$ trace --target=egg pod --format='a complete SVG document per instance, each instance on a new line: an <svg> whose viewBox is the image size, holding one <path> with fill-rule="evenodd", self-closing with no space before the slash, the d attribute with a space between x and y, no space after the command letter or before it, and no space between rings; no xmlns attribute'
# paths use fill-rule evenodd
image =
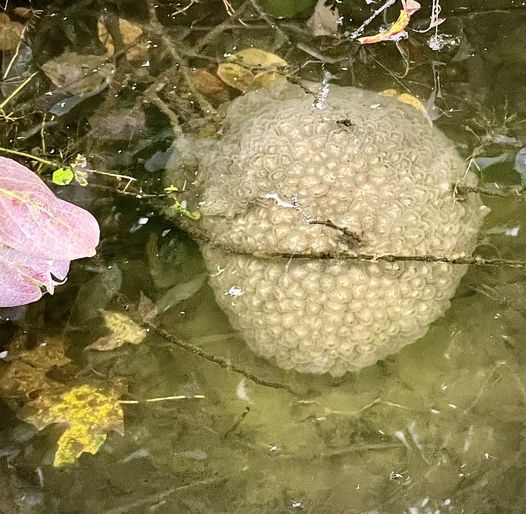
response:
<svg viewBox="0 0 526 514"><path fill-rule="evenodd" d="M226 130L221 139L207 142L207 154L199 161L199 194L215 207L212 225L207 210L196 224L224 249L202 245L205 262L213 275L219 264L226 272L209 279L218 303L252 350L287 370L338 375L368 366L422 337L431 322L444 314L466 267L424 262L375 263L333 259L261 258L250 253L328 252L340 248L342 232L326 226L308 224L311 218L359 227L360 237L359 251L371 254L391 253L409 255L455 251L471 255L485 213L477 194L472 194L463 202L454 202L449 188L452 183L476 185L476 175L468 169L449 141L414 108L372 92L349 87L330 86L325 110L313 109L313 98L304 88L316 91L317 84L297 85L284 83L245 94L225 107ZM296 193L300 208L277 207L275 200L261 201L260 195L273 192L288 203ZM235 286L244 292L237 300L224 295ZM232 244L245 255L227 253ZM339 124L337 120L349 120L350 126Z"/></svg>

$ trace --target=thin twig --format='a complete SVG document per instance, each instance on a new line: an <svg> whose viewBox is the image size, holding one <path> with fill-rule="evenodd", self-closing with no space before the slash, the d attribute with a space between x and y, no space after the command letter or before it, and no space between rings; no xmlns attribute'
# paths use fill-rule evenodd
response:
<svg viewBox="0 0 526 514"><path fill-rule="evenodd" d="M235 430L237 429L237 428L242 422L250 411L250 407L246 405L245 409L238 418L228 430L224 433L222 437L225 438Z"/></svg>
<svg viewBox="0 0 526 514"><path fill-rule="evenodd" d="M232 22L238 20L245 11L248 6L248 1L245 1L241 6L237 8L236 12L226 19L221 23L210 30L207 30L207 33L195 44L193 49L195 52L199 52L208 44L215 38L224 31L233 29Z"/></svg>
<svg viewBox="0 0 526 514"><path fill-rule="evenodd" d="M276 23L264 10L260 4L258 0L248 0L254 9L258 14L269 26L271 28L277 32L285 41L290 42L290 40L288 36Z"/></svg>
<svg viewBox="0 0 526 514"><path fill-rule="evenodd" d="M19 55L21 45L24 39L25 34L29 25L30 24L26 24L23 28L20 35L15 51L12 57L7 66L2 78L4 80L6 80L9 75L10 72L12 67Z"/></svg>
<svg viewBox="0 0 526 514"><path fill-rule="evenodd" d="M526 187L522 186L500 186L496 185L491 189L486 188L465 186L458 186L454 188L454 191L460 194L468 194L473 193L491 197L495 197L509 199L515 199L526 200Z"/></svg>
<svg viewBox="0 0 526 514"><path fill-rule="evenodd" d="M32 74L26 79L7 97L0 104L0 110L2 110L20 91L25 88L28 83L39 73L35 72Z"/></svg>
<svg viewBox="0 0 526 514"><path fill-rule="evenodd" d="M186 395L174 395L176 396L159 397L140 400L119 400L118 403L123 404L133 404L154 403L167 401L178 400L204 399L205 399L205 395L194 395L190 396Z"/></svg>
<svg viewBox="0 0 526 514"><path fill-rule="evenodd" d="M361 240L360 236L356 233L348 229L349 228L339 226L335 224L330 220L326 220L308 219L306 223L313 225L321 225L338 231L345 235L349 239L352 244L360 244Z"/></svg>
<svg viewBox="0 0 526 514"><path fill-rule="evenodd" d="M168 117L174 137L180 137L183 135L183 131L180 125L178 117L158 95L158 93L167 85L163 82L153 84L143 92L144 100L154 105L163 113Z"/></svg>
<svg viewBox="0 0 526 514"><path fill-rule="evenodd" d="M140 320L134 320L146 329L160 336L167 341L192 354L218 365L224 369L227 369L242 375L246 378L259 385L275 389L285 390L295 395L300 394L288 385L260 378L253 373L240 367L221 357L207 353L202 349L188 342L182 340L174 336L165 330L151 323Z"/></svg>
<svg viewBox="0 0 526 514"><path fill-rule="evenodd" d="M217 111L212 105L196 88L187 64L171 38L167 36L164 26L158 21L156 10L156 4L154 0L147 0L149 15L149 22L152 32L156 34L163 42L166 47L169 51L174 61L178 66L188 88L192 95L196 100L199 106L205 115L216 115Z"/></svg>
<svg viewBox="0 0 526 514"><path fill-rule="evenodd" d="M335 57L327 56L323 54L317 50L301 42L296 43L296 47L311 56L315 58L319 61L323 63L332 64L339 63L346 60L350 60L350 56L345 56Z"/></svg>
<svg viewBox="0 0 526 514"><path fill-rule="evenodd" d="M371 16L364 21L361 26L351 33L349 40L352 41L362 34L366 27L380 14L397 1L395 0L387 0L382 6L373 12Z"/></svg>
<svg viewBox="0 0 526 514"><path fill-rule="evenodd" d="M50 165L48 166L58 167L58 163L24 152L6 148L4 147L0 147L0 153L3 152L9 154L17 155L31 160L34 160L43 164Z"/></svg>
<svg viewBox="0 0 526 514"><path fill-rule="evenodd" d="M179 14L183 14L195 4L199 2L199 0L190 0L189 4L183 8L179 9L176 10L173 14L174 17Z"/></svg>
<svg viewBox="0 0 526 514"><path fill-rule="evenodd" d="M124 505L103 511L106 514L124 514L136 509L145 512L142 509L148 505L152 506L156 504L159 504L167 498L175 494L200 486L204 486L216 484L228 480L224 477L214 477L209 479L199 480L192 483L161 491L139 499L133 502L129 502Z"/></svg>

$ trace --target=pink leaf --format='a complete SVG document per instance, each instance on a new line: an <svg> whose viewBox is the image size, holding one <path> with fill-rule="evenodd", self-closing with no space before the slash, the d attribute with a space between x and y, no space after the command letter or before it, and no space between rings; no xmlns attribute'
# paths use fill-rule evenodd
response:
<svg viewBox="0 0 526 514"><path fill-rule="evenodd" d="M65 278L69 267L69 261L54 261L44 259L20 252L7 246L0 244L0 307L12 307L35 302L41 298L44 290L53 295L55 285L59 283L53 279L53 275L61 280Z"/></svg>
<svg viewBox="0 0 526 514"><path fill-rule="evenodd" d="M67 261L49 261L50 263L49 270L51 274L55 277L60 280L65 280L66 277L69 271L70 265L70 261L66 260Z"/></svg>
<svg viewBox="0 0 526 514"><path fill-rule="evenodd" d="M56 198L53 193L36 174L24 166L11 159L0 157L0 241L11 248L47 259L59 261L68 261L74 259L93 256L99 240L99 228L96 220L89 212L77 206Z"/></svg>

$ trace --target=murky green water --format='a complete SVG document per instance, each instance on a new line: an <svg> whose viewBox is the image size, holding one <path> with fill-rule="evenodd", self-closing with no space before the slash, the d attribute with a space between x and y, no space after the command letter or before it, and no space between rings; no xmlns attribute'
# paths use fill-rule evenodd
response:
<svg viewBox="0 0 526 514"><path fill-rule="evenodd" d="M141 400L181 395L189 398L123 405L125 434L112 433L96 455L83 454L75 464L56 468L52 464L62 427L55 424L39 432L16 417L22 401L6 397L1 410L0 455L0 511L60 513L289 513L521 513L526 511L526 278L523 270L506 267L470 267L446 315L434 323L425 338L376 365L338 379L285 372L254 356L230 327L207 286L165 311L156 321L172 338L151 332L142 343L108 352L89 352L82 349L107 332L99 310L135 312L141 293L156 302L174 285L183 284L205 272L197 245L178 229L157 215L147 201L90 187L69 186L58 193L94 211L104 234L97 259L75 263L68 282L53 295L26 309L0 311L0 342L6 348L25 333L30 345L37 346L50 337L59 337L73 362L48 374L59 383L125 384L124 400ZM191 2L161 2L156 12L183 57L192 66L211 69L226 53L252 45L278 54L294 66L295 76L319 81L330 72L335 83L379 90L390 88L409 92L436 106L437 124L457 144L464 157L493 157L508 153L499 164L479 160L482 185L521 185L521 176L514 168L515 154L526 145L526 6L514 1L441 1L444 23L437 28L446 44L439 53L430 49L426 40L435 33L411 34L409 41L365 48L307 34L302 15L280 21L278 32L258 17L250 3L231 2L233 11L245 10L229 19L222 1L198 1L185 12L178 12ZM47 155L84 153L96 168L138 177L146 191L158 191L163 166L160 154L168 149L173 138L168 119L147 101L145 127L111 141L109 128L89 132L88 119L101 112L129 111L155 81L173 81L174 87L162 98L176 110L184 132L209 131L197 112L186 111L188 94L176 70L168 74L170 46L160 36L148 35L153 47L151 60L140 65L119 61L111 90L82 102L44 128ZM78 2L68 5L42 2L43 16L30 22L35 67L57 56L65 47L80 53L101 54L96 25L99 14L112 12L148 27L146 2ZM519 196L507 198L483 197L490 210L481 234L481 256L524 260L526 208ZM56 92L46 104L46 92L54 89L40 77L16 103L26 109L22 122L4 122L2 144L25 151L43 147L39 129L43 120L50 121L49 106L61 100ZM352 31L382 4L343 0L338 3L346 30ZM422 1L422 9L411 21L413 28L427 28L431 3ZM90 185L124 186L92 176ZM391 21L399 8L392 7L387 18Z"/></svg>

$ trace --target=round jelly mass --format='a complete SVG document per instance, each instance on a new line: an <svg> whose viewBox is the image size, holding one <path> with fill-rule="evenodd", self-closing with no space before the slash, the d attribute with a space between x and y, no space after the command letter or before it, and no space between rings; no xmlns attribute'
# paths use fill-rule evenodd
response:
<svg viewBox="0 0 526 514"><path fill-rule="evenodd" d="M339 259L342 253L451 256L470 255L475 248L479 229L486 211L477 194L455 195L455 185L476 187L478 177L468 169L451 142L417 110L392 98L362 89L332 85L321 110L315 100L317 84L299 85L284 83L243 95L226 106L221 137L179 145L167 171L167 183L175 184L188 180L186 202L201 211L201 220L184 222L185 228L203 242L201 246L217 302L253 351L284 368L301 372L339 375L371 365L424 335L431 323L445 312L467 267L439 262L370 262ZM279 252L290 257L264 257ZM317 254L330 254L332 258L318 258Z"/></svg>

